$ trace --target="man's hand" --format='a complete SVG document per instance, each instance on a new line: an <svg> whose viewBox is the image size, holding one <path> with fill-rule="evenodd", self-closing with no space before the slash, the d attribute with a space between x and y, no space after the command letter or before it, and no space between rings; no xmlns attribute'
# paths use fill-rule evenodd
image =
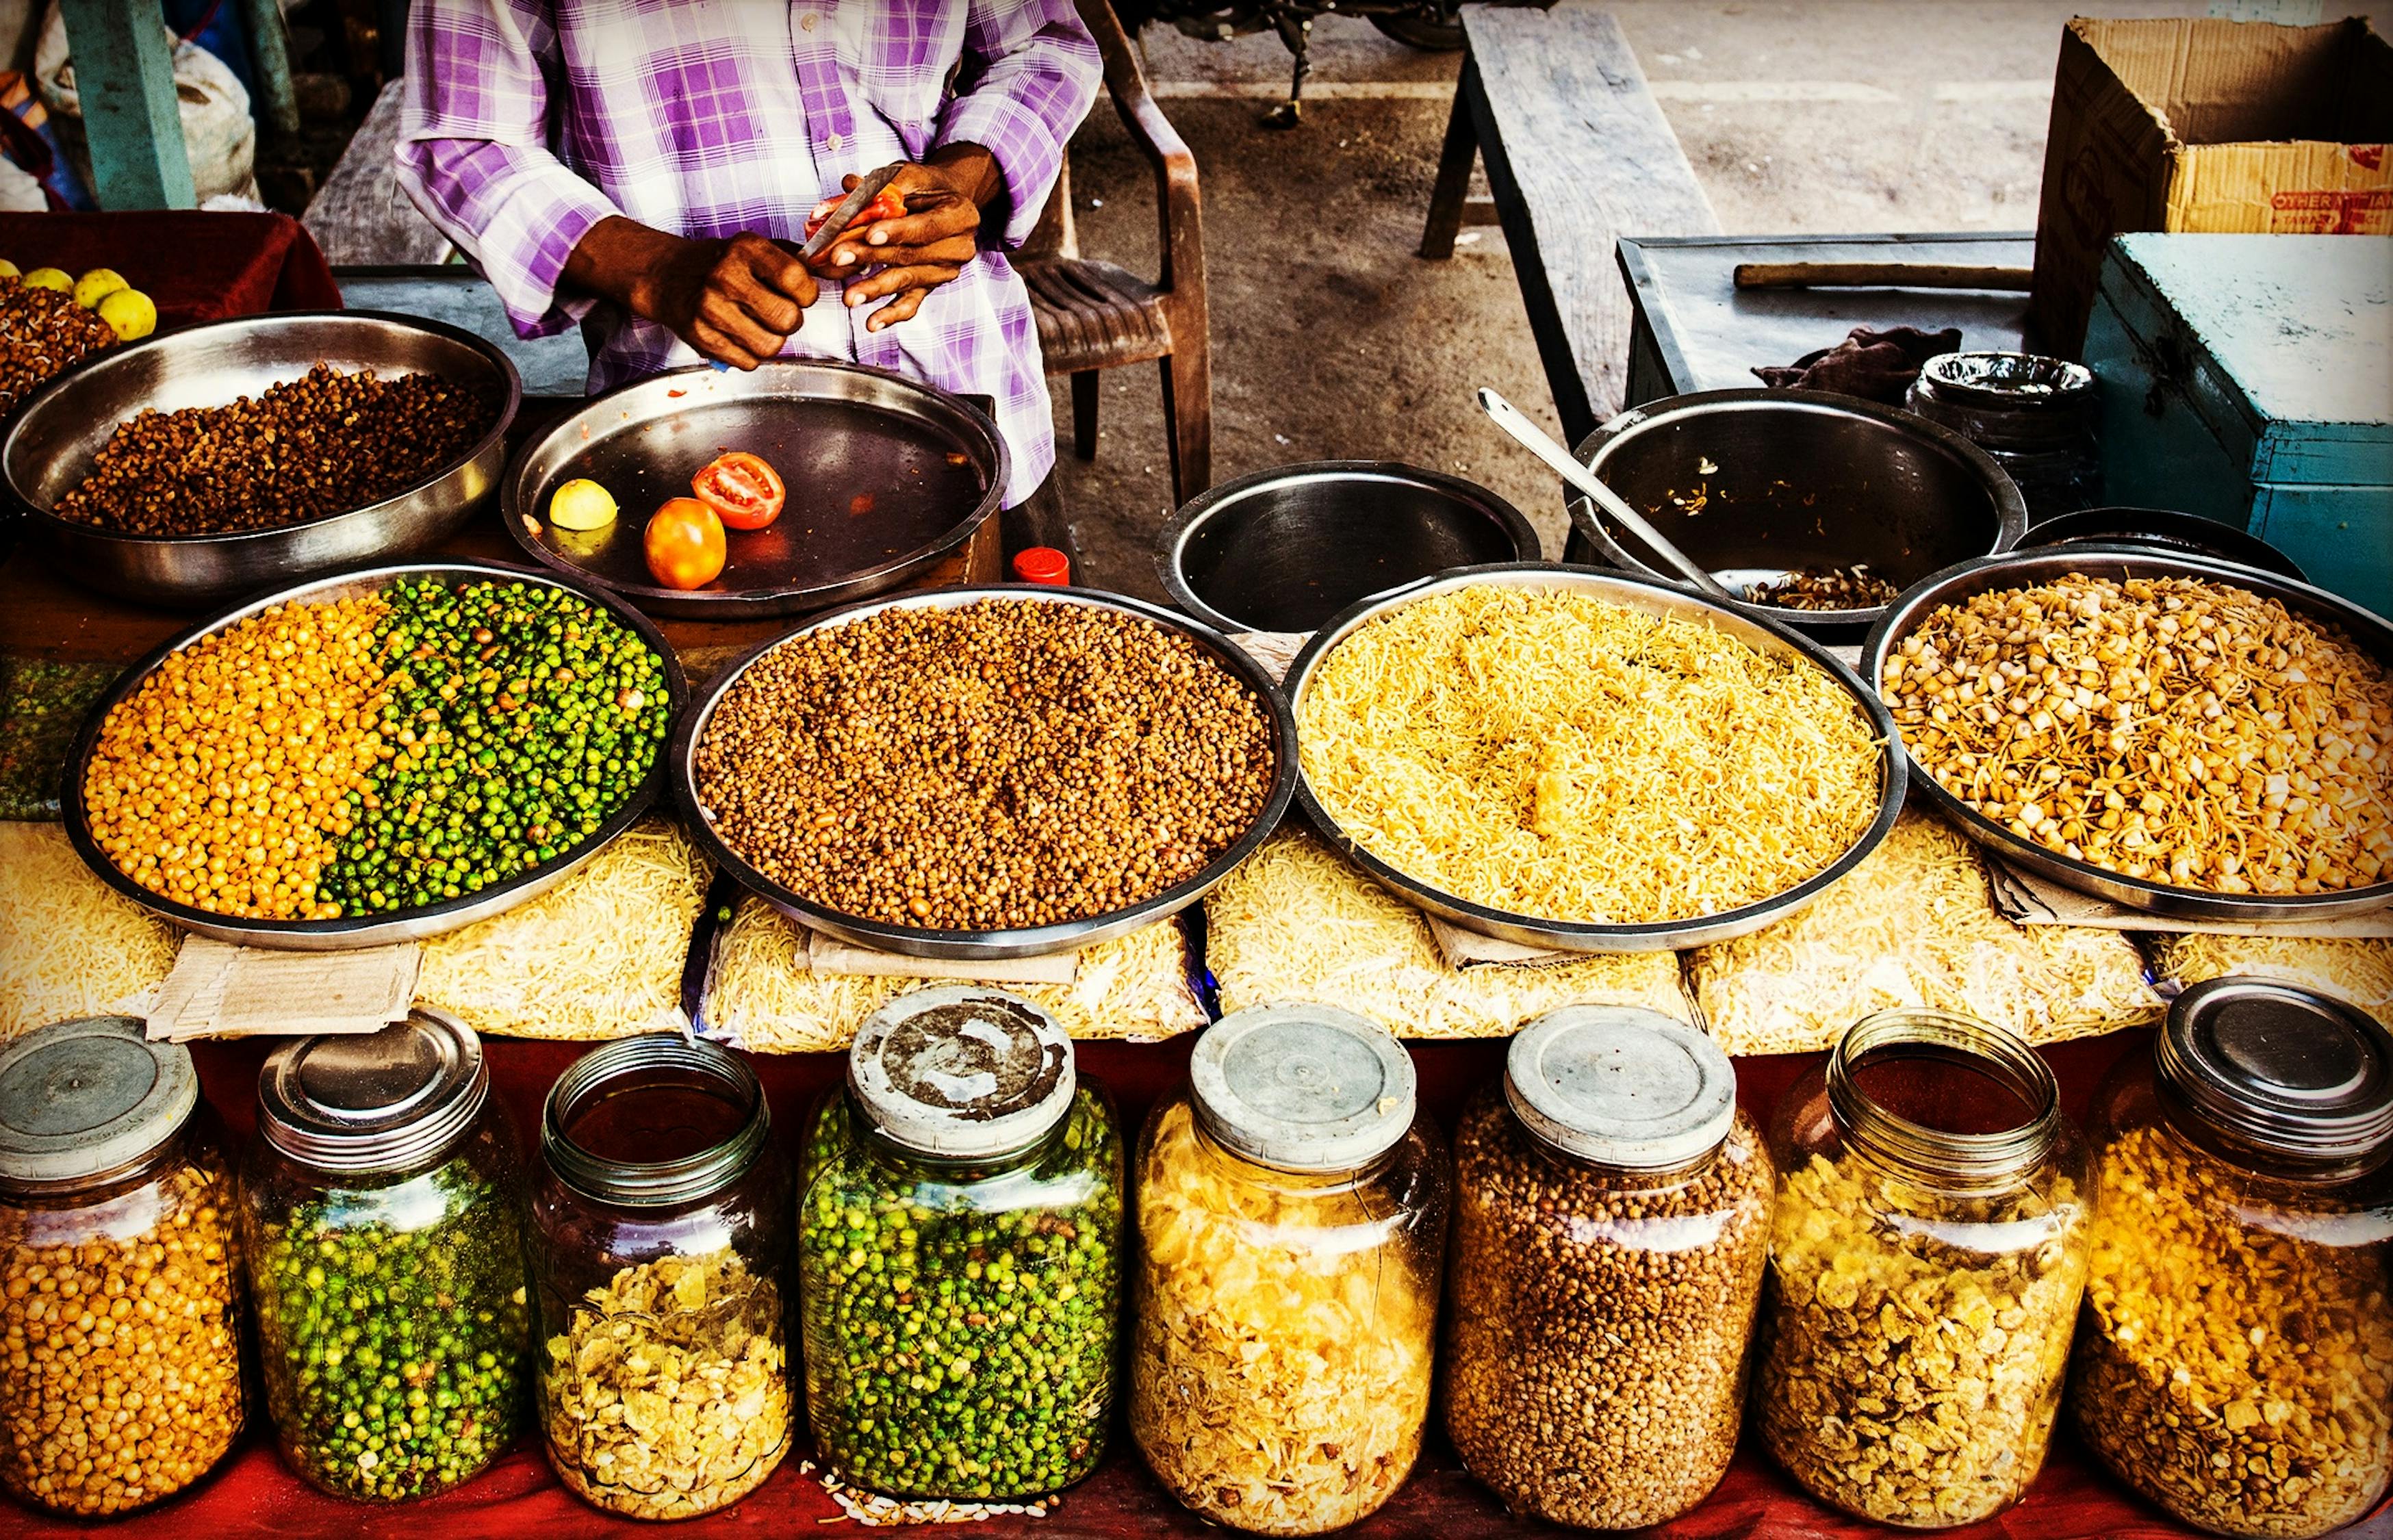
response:
<svg viewBox="0 0 2393 1540"><path fill-rule="evenodd" d="M852 308L886 296L896 295L867 320L867 330L876 332L913 317L931 290L955 279L980 250L978 237L987 206L1004 191L1003 179L988 151L974 145L954 145L934 153L927 164L908 164L887 189L906 203L908 215L849 228L816 262L817 271L847 279L843 302ZM843 184L851 190L860 179L851 176Z"/></svg>
<svg viewBox="0 0 2393 1540"><path fill-rule="evenodd" d="M658 231L619 215L594 225L569 255L562 279L567 285L616 301L636 315L664 326L703 356L746 371L777 355L819 292L805 265L790 251L763 235L746 232L727 239L687 239Z"/></svg>

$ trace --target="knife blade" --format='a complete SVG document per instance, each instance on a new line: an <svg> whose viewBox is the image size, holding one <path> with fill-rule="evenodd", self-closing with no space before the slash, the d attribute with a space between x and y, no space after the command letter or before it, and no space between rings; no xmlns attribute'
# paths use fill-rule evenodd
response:
<svg viewBox="0 0 2393 1540"><path fill-rule="evenodd" d="M905 163L896 163L869 173L842 200L813 235L807 238L797 254L810 264L834 244L849 225L896 176L905 167Z"/></svg>

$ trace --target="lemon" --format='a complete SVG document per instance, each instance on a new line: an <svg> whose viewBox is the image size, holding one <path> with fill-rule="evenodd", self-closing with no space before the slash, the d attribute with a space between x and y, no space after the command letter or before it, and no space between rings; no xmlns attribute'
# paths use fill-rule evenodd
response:
<svg viewBox="0 0 2393 1540"><path fill-rule="evenodd" d="M0 277L10 278L17 278L20 276L20 271L17 265L5 258L0 258Z"/></svg>
<svg viewBox="0 0 2393 1540"><path fill-rule="evenodd" d="M618 517L618 505L611 494L596 481L578 477L560 486L553 496L549 510L550 522L560 529L587 530L600 529L613 522Z"/></svg>
<svg viewBox="0 0 2393 1540"><path fill-rule="evenodd" d="M43 267L22 274L21 282L28 287L46 288L64 293L72 293L75 283L71 276L57 268Z"/></svg>
<svg viewBox="0 0 2393 1540"><path fill-rule="evenodd" d="M73 284L72 294L77 303L87 309L96 308L106 296L131 287L128 281L113 269L99 268L86 272Z"/></svg>
<svg viewBox="0 0 2393 1540"><path fill-rule="evenodd" d="M116 333L121 340L129 342L150 335L155 329L158 318L155 307L150 298L138 290L125 288L106 295L98 305L97 313Z"/></svg>

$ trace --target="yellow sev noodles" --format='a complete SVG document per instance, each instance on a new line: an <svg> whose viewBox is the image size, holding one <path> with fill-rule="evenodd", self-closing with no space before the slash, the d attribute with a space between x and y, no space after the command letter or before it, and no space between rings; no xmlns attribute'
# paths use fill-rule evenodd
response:
<svg viewBox="0 0 2393 1540"><path fill-rule="evenodd" d="M1475 904L1552 920L1644 924L1713 915L1775 895L1822 872L1860 839L1877 811L1880 751L1864 716L1830 675L1798 659L1767 654L1699 622L1648 615L1585 594L1481 585L1445 593L1395 610L1350 635L1327 655L1306 687L1298 720L1302 771L1322 805L1368 851L1411 877Z"/></svg>

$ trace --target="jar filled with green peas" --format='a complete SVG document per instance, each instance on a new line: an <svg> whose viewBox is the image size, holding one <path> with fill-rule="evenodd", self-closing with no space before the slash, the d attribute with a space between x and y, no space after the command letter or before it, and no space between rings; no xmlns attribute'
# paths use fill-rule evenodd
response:
<svg viewBox="0 0 2393 1540"><path fill-rule="evenodd" d="M520 1427L526 1398L528 1309L522 1221L524 1171L473 1031L442 1014L420 1009L405 1022L373 1034L302 1038L276 1051L261 1068L257 1129L242 1174L242 1241L257 1322L268 1408L285 1460L319 1488L360 1501L397 1502L436 1494L475 1476L505 1450Z"/></svg>
<svg viewBox="0 0 2393 1540"><path fill-rule="evenodd" d="M1035 1003L987 987L939 986L900 997L866 1022L851 1051L846 1088L824 1103L809 1129L799 1205L802 1330L808 1415L819 1454L843 1479L896 1497L996 1500L1051 1494L1085 1477L1100 1460L1114 1398L1124 1162L1113 1113L1102 1092L1077 1080L1072 1047L1063 1027Z"/></svg>

